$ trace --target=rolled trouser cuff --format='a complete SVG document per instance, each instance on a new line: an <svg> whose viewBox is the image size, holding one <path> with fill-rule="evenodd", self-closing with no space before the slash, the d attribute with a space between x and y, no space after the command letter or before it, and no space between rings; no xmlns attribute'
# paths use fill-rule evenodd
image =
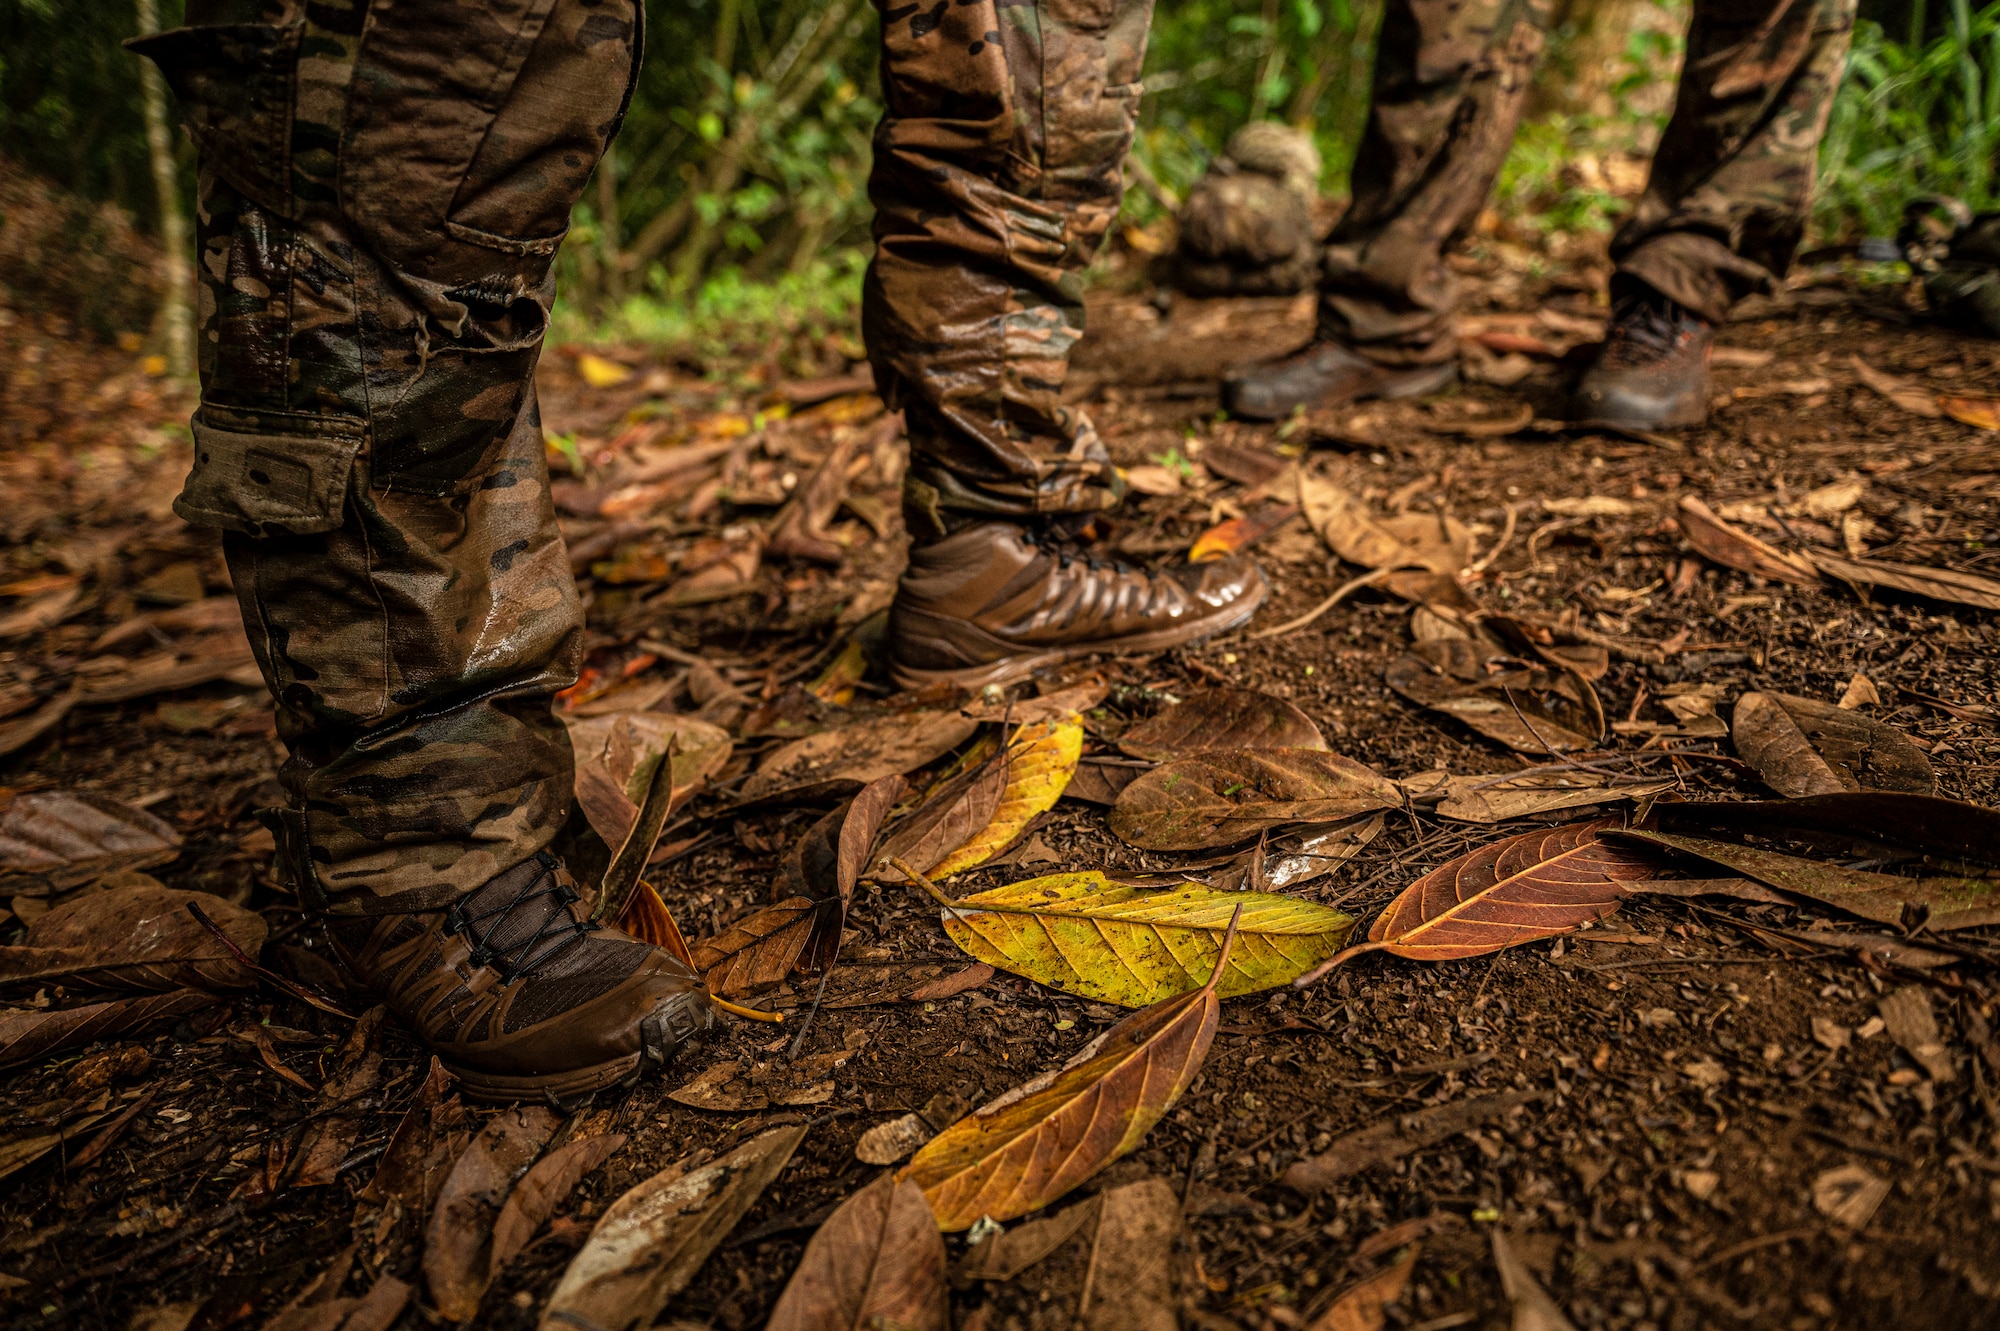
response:
<svg viewBox="0 0 2000 1331"><path fill-rule="evenodd" d="M1671 231L1649 237L1617 257L1617 279L1640 282L1714 325L1723 322L1736 301L1752 293L1772 291L1776 280L1767 268L1731 251L1728 246L1711 236L1692 231Z"/></svg>

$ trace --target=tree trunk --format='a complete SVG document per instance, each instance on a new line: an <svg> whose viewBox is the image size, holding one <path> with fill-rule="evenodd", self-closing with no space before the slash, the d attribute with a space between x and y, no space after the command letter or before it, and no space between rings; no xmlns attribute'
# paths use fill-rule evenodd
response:
<svg viewBox="0 0 2000 1331"><path fill-rule="evenodd" d="M158 199L159 217L158 235L164 252L164 290L159 320L169 372L177 378L191 378L195 369L192 297L192 270L187 223L181 207L167 114L165 85L156 67L149 61L141 60L142 99L150 162ZM157 0L135 0L138 29L142 36L158 31Z"/></svg>

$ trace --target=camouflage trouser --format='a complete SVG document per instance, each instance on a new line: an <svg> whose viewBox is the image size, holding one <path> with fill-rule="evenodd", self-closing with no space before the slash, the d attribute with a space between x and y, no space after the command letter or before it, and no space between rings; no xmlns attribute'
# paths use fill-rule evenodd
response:
<svg viewBox="0 0 2000 1331"><path fill-rule="evenodd" d="M879 0L886 113L876 135L871 197L875 203L877 251L866 285L864 327L878 381L892 404L904 408L912 455L904 508L915 538L939 535L953 514L1080 514L1114 505L1122 487L1088 418L1060 401L1070 349L1082 333L1081 273L1121 206L1121 167L1135 127L1141 62L1153 0L940 0L935 6Z"/></svg>
<svg viewBox="0 0 2000 1331"><path fill-rule="evenodd" d="M1389 0L1381 31L1370 119L1354 165L1352 205L1328 242L1322 283L1320 332L1391 364L1434 362L1454 355L1450 321L1460 286L1443 259L1483 209L1509 148L1546 40L1550 0ZM1845 60L1857 0L1696 0L1675 112L1658 146L1647 192L1611 245L1622 282L1641 281L1714 322L1737 299L1785 272L1806 223L1820 139Z"/></svg>
<svg viewBox="0 0 2000 1331"><path fill-rule="evenodd" d="M306 904L354 914L437 907L545 847L571 805L571 752L549 699L575 679L583 618L553 515L533 375L551 304L550 266L574 201L618 124L637 63L638 9L624 0L189 0L188 25L135 44L166 72L200 151L199 253L202 402L193 422L197 462L175 509L191 523L221 528L237 593L288 744L280 848Z"/></svg>

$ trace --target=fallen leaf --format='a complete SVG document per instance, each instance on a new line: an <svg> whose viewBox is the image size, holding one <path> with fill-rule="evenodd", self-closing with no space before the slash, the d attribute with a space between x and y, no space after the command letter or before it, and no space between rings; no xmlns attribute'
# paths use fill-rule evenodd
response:
<svg viewBox="0 0 2000 1331"><path fill-rule="evenodd" d="M780 864L780 880L775 890L820 903L822 910L805 947L793 962L795 968L818 973L833 966L854 888L870 856L883 820L906 786L901 775L891 775L877 779L810 825L788 848Z"/></svg>
<svg viewBox="0 0 2000 1331"><path fill-rule="evenodd" d="M1831 1051L1836 1051L1846 1048L1851 1043L1854 1033L1852 1029L1825 1017L1816 1016L1811 1019L1810 1026L1815 1042Z"/></svg>
<svg viewBox="0 0 2000 1331"><path fill-rule="evenodd" d="M0 757L5 757L37 741L61 723L76 705L81 695L80 687L72 686L68 692L52 698L27 716L0 726Z"/></svg>
<svg viewBox="0 0 2000 1331"><path fill-rule="evenodd" d="M1209 753L1170 762L1135 779L1119 796L1108 821L1113 833L1129 844L1148 850L1194 850L1241 843L1266 830L1299 823L1333 823L1402 803L1396 783L1351 759L1317 749L1278 748Z"/></svg>
<svg viewBox="0 0 2000 1331"><path fill-rule="evenodd" d="M357 1019L342 1042L336 1067L319 1088L307 1127L294 1153L300 1163L292 1176L292 1187L328 1186L339 1177L341 1164L350 1156L363 1128L373 1117L364 1113L358 1101L381 1085L382 1057L377 1048L379 1033L388 1010L379 1004ZM252 1029L260 1036L260 1052L268 1038L261 1025ZM272 1051L266 1061L281 1067Z"/></svg>
<svg viewBox="0 0 2000 1331"><path fill-rule="evenodd" d="M1750 692L1740 696L1732 715L1731 737L1738 752L1774 790L1790 798L1870 790L1932 794L1937 780L1928 759L1899 730L1872 718L1817 701L1785 694Z"/></svg>
<svg viewBox="0 0 2000 1331"><path fill-rule="evenodd" d="M971 1248L953 1271L955 1282L985 1281L1006 1283L1040 1262L1081 1233L1088 1232L1094 1236L1104 1196L1101 1192L1049 1216L1008 1228Z"/></svg>
<svg viewBox="0 0 2000 1331"><path fill-rule="evenodd" d="M1614 785L1603 775L1587 772L1529 773L1516 776L1448 776L1442 784L1444 796L1434 807L1439 816L1460 821L1487 824L1567 809L1627 800L1641 800L1676 786L1672 778L1620 782Z"/></svg>
<svg viewBox="0 0 2000 1331"><path fill-rule="evenodd" d="M1817 487L1800 498L1799 506L1808 516L1825 519L1846 512L1859 503L1866 491L1866 483L1858 479L1848 479Z"/></svg>
<svg viewBox="0 0 2000 1331"><path fill-rule="evenodd" d="M940 914L947 933L969 956L1064 992L1134 1008L1159 1002L1210 982L1233 918L1240 915L1230 962L1214 990L1223 999L1281 986L1338 951L1352 933L1353 919L1329 906L1271 893L1221 891L1194 883L1159 891L1113 884L1099 870L1034 878L944 904Z"/></svg>
<svg viewBox="0 0 2000 1331"><path fill-rule="evenodd" d="M1855 710L1861 707L1880 705L1883 701L1872 680L1864 673L1857 671L1850 680L1837 704L1839 710Z"/></svg>
<svg viewBox="0 0 2000 1331"><path fill-rule="evenodd" d="M1402 1259L1352 1286L1307 1327L1307 1331L1383 1331L1387 1324L1383 1306L1400 1302L1407 1288L1420 1251L1419 1245L1413 1243Z"/></svg>
<svg viewBox="0 0 2000 1331"><path fill-rule="evenodd" d="M603 389L613 387L624 383L633 377L634 371L629 367L593 353L586 352L579 355L576 361L579 374L592 389Z"/></svg>
<svg viewBox="0 0 2000 1331"><path fill-rule="evenodd" d="M1175 1249L1183 1226L1181 1201L1167 1182L1154 1176L1104 1191L1093 1249L1079 1301L1078 1321L1090 1331L1179 1331L1174 1296Z"/></svg>
<svg viewBox="0 0 2000 1331"><path fill-rule="evenodd" d="M961 716L980 722L1006 722L1017 725L1035 722L1059 720L1095 709L1108 695L1109 687L1101 678L1093 676L1083 682L1030 698L980 700L969 703L961 709Z"/></svg>
<svg viewBox="0 0 2000 1331"><path fill-rule="evenodd" d="M1503 1116L1516 1107L1544 1097L1545 1091L1515 1090L1470 1097L1405 1114L1390 1115L1373 1124L1340 1137L1323 1153L1298 1160L1287 1168L1282 1178L1286 1186L1302 1193L1318 1192L1374 1166L1390 1163Z"/></svg>
<svg viewBox="0 0 2000 1331"><path fill-rule="evenodd" d="M1815 1208L1839 1225L1851 1230L1863 1230L1890 1191L1890 1184L1861 1165L1850 1164L1822 1172L1814 1180L1811 1193Z"/></svg>
<svg viewBox="0 0 2000 1331"><path fill-rule="evenodd" d="M768 1331L949 1331L949 1300L944 1242L920 1186L886 1173L843 1203L815 1232L766 1323Z"/></svg>
<svg viewBox="0 0 2000 1331"><path fill-rule="evenodd" d="M426 1236L422 1265L433 1304L450 1322L465 1322L475 1314L490 1279L493 1227L506 1197L562 1122L560 1116L550 1109L531 1105L502 1110L486 1123L450 1171L438 1195Z"/></svg>
<svg viewBox="0 0 2000 1331"><path fill-rule="evenodd" d="M1180 493L1183 481L1177 471L1163 466L1152 464L1144 464L1129 468L1121 469L1129 489L1139 494L1151 496L1170 496Z"/></svg>
<svg viewBox="0 0 2000 1331"><path fill-rule="evenodd" d="M1008 752L996 744L986 759L940 783L884 840L868 873L872 879L886 883L904 882L903 874L892 865L899 860L927 875L950 854L993 823L1008 785Z"/></svg>
<svg viewBox="0 0 2000 1331"><path fill-rule="evenodd" d="M17 795L0 821L0 895L47 895L77 887L117 871L154 867L177 857L182 839L172 827L148 812L100 794L64 791L40 791Z"/></svg>
<svg viewBox="0 0 2000 1331"><path fill-rule="evenodd" d="M1549 513L1564 517L1620 517L1633 515L1638 510L1632 502L1609 496L1592 495L1580 497L1543 498L1542 505Z"/></svg>
<svg viewBox="0 0 2000 1331"><path fill-rule="evenodd" d="M686 791L717 774L729 761L733 746L727 731L698 717L646 711L583 717L559 713L566 724L575 758L577 800L588 822L610 848L623 844L656 770L671 746L674 752L672 776L675 791Z"/></svg>
<svg viewBox="0 0 2000 1331"><path fill-rule="evenodd" d="M1589 681L1576 671L1523 662L1496 648L1467 639L1440 638L1416 643L1388 666L1384 678L1392 689L1412 702L1455 718L1484 735L1522 753L1553 756L1597 746L1607 732L1602 704Z"/></svg>
<svg viewBox="0 0 2000 1331"><path fill-rule="evenodd" d="M965 1230L984 1218L1003 1222L1049 1205L1134 1148L1195 1079L1212 1041L1220 1010L1215 988L1228 963L1228 941L1209 984L1131 1014L1087 1045L1060 1070L1044 1074L1008 1092L952 1125L927 1144L898 1176L921 1186L944 1232Z"/></svg>
<svg viewBox="0 0 2000 1331"><path fill-rule="evenodd" d="M1300 498L1307 521L1336 555L1365 569L1414 567L1452 578L1471 561L1471 537L1463 525L1453 519L1430 515L1403 514L1377 518L1357 496L1336 483L1304 472L1300 476Z"/></svg>
<svg viewBox="0 0 2000 1331"><path fill-rule="evenodd" d="M617 927L634 938L661 948L694 968L692 951L668 908L650 883L642 879L636 886L624 910L616 921Z"/></svg>
<svg viewBox="0 0 2000 1331"><path fill-rule="evenodd" d="M540 1159L510 1191L493 1226L489 1274L496 1277L520 1252L578 1184L624 1146L626 1136L614 1133L570 1142Z"/></svg>
<svg viewBox="0 0 2000 1331"><path fill-rule="evenodd" d="M100 1110L75 1119L54 1130L37 1130L0 1141L0 1179L11 1176L62 1146L79 1141L83 1133L111 1116L111 1110Z"/></svg>
<svg viewBox="0 0 2000 1331"><path fill-rule="evenodd" d="M1350 956L1381 949L1411 959L1437 961L1461 959L1576 931L1585 922L1600 919L1616 910L1624 895L1624 884L1657 876L1655 857L1600 838L1618 825L1607 818L1528 832L1474 850L1419 878L1385 908L1370 927L1369 939L1301 977L1299 984L1307 983Z"/></svg>
<svg viewBox="0 0 2000 1331"><path fill-rule="evenodd" d="M928 961L864 965L849 964L836 970L830 978L822 1006L830 1010L899 1002L928 1002L950 997L978 988L993 978L994 968L981 962L968 966Z"/></svg>
<svg viewBox="0 0 2000 1331"><path fill-rule="evenodd" d="M1979 429L1991 431L2000 430L2000 399L1940 396L1936 403L1946 416Z"/></svg>
<svg viewBox="0 0 2000 1331"><path fill-rule="evenodd" d="M197 902L245 954L257 955L268 930L262 916L207 893L172 890L148 879L104 891L92 892L53 907L29 928L20 946L0 947L0 984L60 979L68 984L143 991L255 988L256 980L186 909L187 902Z"/></svg>
<svg viewBox="0 0 2000 1331"><path fill-rule="evenodd" d="M1938 860L1955 860L2000 867L2000 811L1941 797L1882 791L1866 791L1775 801L1656 803L1653 811L1662 830L1707 830L1769 837L1782 833L1812 836L1844 850L1859 846L1910 851Z"/></svg>
<svg viewBox="0 0 2000 1331"><path fill-rule="evenodd" d="M1329 827L1315 826L1301 832L1279 835L1221 860L1219 869L1206 875L1210 886L1224 890L1294 891L1339 868L1380 834L1386 819L1380 813L1353 818ZM1207 865L1186 865L1187 870L1212 867Z"/></svg>
<svg viewBox="0 0 2000 1331"><path fill-rule="evenodd" d="M1326 744L1317 726L1293 704L1254 689L1213 688L1204 690L1128 729L1118 740L1119 748L1135 757L1160 762L1214 750L1290 748L1326 750Z"/></svg>
<svg viewBox="0 0 2000 1331"><path fill-rule="evenodd" d="M1421 428L1433 433L1472 438L1499 438L1517 433L1529 426L1535 419L1533 407L1527 403L1518 403L1492 415L1477 417L1443 418L1435 415L1421 422ZM1502 371L1500 375L1486 380L1504 386L1516 382L1525 375ZM1514 358L1510 355L1500 358L1503 364Z"/></svg>
<svg viewBox="0 0 2000 1331"><path fill-rule="evenodd" d="M1198 536L1188 551L1188 563L1197 564L1218 560L1251 547L1283 526L1299 513L1299 509L1292 505L1271 505L1244 516L1227 520L1212 527Z"/></svg>
<svg viewBox="0 0 2000 1331"><path fill-rule="evenodd" d="M578 1327L621 1331L650 1326L669 1299L687 1283L788 1162L808 1129L791 1125L764 1132L717 1161L699 1166L692 1156L639 1183L610 1205L560 1279L537 1324L541 1331L571 1331Z"/></svg>
<svg viewBox="0 0 2000 1331"><path fill-rule="evenodd" d="M1806 555L1817 570L1831 577L1859 586L1880 586L1940 601L2000 611L2000 581L1953 570L1870 559L1850 559L1812 548Z"/></svg>
<svg viewBox="0 0 2000 1331"><path fill-rule="evenodd" d="M1502 1229L1496 1225L1490 1233L1495 1265L1500 1277L1503 1289L1512 1307L1511 1331L1575 1331L1573 1326L1514 1251Z"/></svg>
<svg viewBox="0 0 2000 1331"><path fill-rule="evenodd" d="M35 1061L119 1035L135 1033L159 1022L176 1019L217 1004L217 996L201 990L181 989L171 992L55 1010L0 1010L0 1069Z"/></svg>
<svg viewBox="0 0 2000 1331"><path fill-rule="evenodd" d="M1956 1072L1951 1056L1940 1035L1929 995L1921 986L1911 985L1889 991L1878 1000L1877 1006L1887 1032L1926 1072L1934 1083L1944 1084L1955 1080Z"/></svg>
<svg viewBox="0 0 2000 1331"><path fill-rule="evenodd" d="M81 588L74 585L48 593L7 614L0 616L0 641L26 636L43 631L59 623L77 610L81 599Z"/></svg>
<svg viewBox="0 0 2000 1331"><path fill-rule="evenodd" d="M1259 487L1274 479L1289 465L1284 458L1255 447L1233 445L1205 440L1198 457L1206 469L1214 475L1247 487Z"/></svg>
<svg viewBox="0 0 2000 1331"><path fill-rule="evenodd" d="M1868 920L1902 926L1911 907L1920 907L1932 914L1927 923L1933 931L1948 931L1957 912L1981 912L1992 904L2000 884L1970 878L1941 876L1914 878L1871 872L1786 854L1760 847L1637 829L1619 832L1618 836L1692 855L1776 888L1823 902Z"/></svg>
<svg viewBox="0 0 2000 1331"><path fill-rule="evenodd" d="M888 714L805 737L781 746L766 757L741 789L746 800L835 778L852 779L866 784L886 776L906 774L933 761L970 738L979 724L955 711L920 711Z"/></svg>
<svg viewBox="0 0 2000 1331"><path fill-rule="evenodd" d="M825 950L829 936L837 943L838 900L820 901L804 896L795 896L756 911L726 928L722 933L692 944L695 968L704 974L708 992L726 998L765 991L774 988Z"/></svg>
<svg viewBox="0 0 2000 1331"><path fill-rule="evenodd" d="M1081 753L1083 730L1079 718L1073 715L1063 719L1031 723L1017 727L1006 748L1006 783L990 822L935 864L932 872L936 878L945 878L981 864L1010 846L1036 817L1056 805L1075 770Z"/></svg>
<svg viewBox="0 0 2000 1331"><path fill-rule="evenodd" d="M397 1230L422 1230L432 1204L451 1168L470 1136L464 1129L466 1113L457 1096L448 1094L452 1079L440 1060L433 1055L425 1077L394 1130L372 1178L356 1197L355 1228L357 1234L369 1234L379 1250Z"/></svg>
<svg viewBox="0 0 2000 1331"><path fill-rule="evenodd" d="M668 1098L689 1107L704 1110L741 1113L759 1111L769 1106L769 1096L751 1081L744 1061L740 1059L725 1059L708 1068L668 1094Z"/></svg>
<svg viewBox="0 0 2000 1331"><path fill-rule="evenodd" d="M1877 369L1858 356L1850 356L1850 362L1861 382L1880 396L1906 411L1925 417L1936 418L1943 414L1937 394L1910 381Z"/></svg>
<svg viewBox="0 0 2000 1331"><path fill-rule="evenodd" d="M1696 551L1713 562L1748 573L1799 585L1818 585L1822 580L1812 561L1805 557L1784 552L1726 522L1695 496L1684 496L1679 503L1679 524L1683 533Z"/></svg>

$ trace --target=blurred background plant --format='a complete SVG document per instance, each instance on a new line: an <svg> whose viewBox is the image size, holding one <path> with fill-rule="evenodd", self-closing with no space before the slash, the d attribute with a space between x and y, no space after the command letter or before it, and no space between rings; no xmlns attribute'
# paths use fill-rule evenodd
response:
<svg viewBox="0 0 2000 1331"><path fill-rule="evenodd" d="M702 361L724 350L823 365L854 353L854 312L868 248L870 135L880 111L874 14L868 0L648 0L648 56L622 137L579 207L561 256L560 339L679 343ZM105 337L146 329L166 279L158 271L107 282L92 256L117 255L163 234L137 61L117 46L136 29L135 1L6 0L0 11L0 271L15 308L55 310ZM1139 252L1235 128L1252 119L1277 118L1310 131L1324 156L1323 192L1341 197L1367 111L1369 77L1383 0L1159 0L1123 237ZM1825 146L1814 244L1892 233L1904 200L1934 190L1992 208L2000 130L2000 0L1863 0L1863 19ZM1556 246L1607 233L1643 181L1645 159L1670 109L1689 0L1558 0L1550 53L1488 219L1518 241ZM177 131L162 149L185 210L191 197L192 153ZM184 0L158 0L162 25L178 23Z"/></svg>

